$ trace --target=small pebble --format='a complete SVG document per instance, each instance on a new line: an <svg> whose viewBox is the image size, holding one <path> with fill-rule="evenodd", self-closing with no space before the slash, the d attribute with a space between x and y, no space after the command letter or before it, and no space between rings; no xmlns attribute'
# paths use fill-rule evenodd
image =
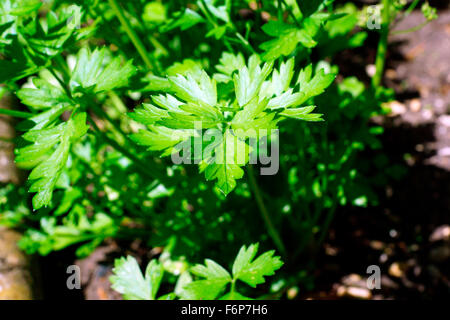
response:
<svg viewBox="0 0 450 320"><path fill-rule="evenodd" d="M388 272L391 276L399 278L403 276L404 273L403 272L401 268L399 263L398 262L394 262L389 268Z"/></svg>
<svg viewBox="0 0 450 320"><path fill-rule="evenodd" d="M444 240L450 240L450 226L448 225L442 225L435 229L428 239L432 242L434 242Z"/></svg>
<svg viewBox="0 0 450 320"><path fill-rule="evenodd" d="M420 111L421 107L421 101L418 99L412 99L410 102L410 103L409 107L411 111L416 112Z"/></svg>

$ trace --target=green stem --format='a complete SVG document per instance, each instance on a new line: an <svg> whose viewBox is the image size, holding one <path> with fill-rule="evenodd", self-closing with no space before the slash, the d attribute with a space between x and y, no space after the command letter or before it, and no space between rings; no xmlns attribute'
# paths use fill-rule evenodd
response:
<svg viewBox="0 0 450 320"><path fill-rule="evenodd" d="M107 0L114 11L122 26L125 30L134 46L135 46L138 52L146 65L148 69L152 69L160 73L159 67L158 67L157 63L150 58L143 44L133 29L129 21L125 16L121 8L116 0Z"/></svg>
<svg viewBox="0 0 450 320"><path fill-rule="evenodd" d="M409 7L405 12L403 16L404 17L406 17L411 14L411 13L416 7L420 1L421 0L414 0Z"/></svg>
<svg viewBox="0 0 450 320"><path fill-rule="evenodd" d="M419 30L428 24L431 21L426 21L414 27L408 29L402 30L400 30L392 32L392 35L406 34L407 33L414 32Z"/></svg>
<svg viewBox="0 0 450 320"><path fill-rule="evenodd" d="M47 69L49 70L49 71L58 82L61 86L69 98L75 103L77 102L74 100L70 89L65 83L58 75L55 70L51 67Z"/></svg>
<svg viewBox="0 0 450 320"><path fill-rule="evenodd" d="M200 9L210 23L216 28L218 27L218 25L213 18L209 12L209 11L206 4L204 0L201 0L198 4Z"/></svg>
<svg viewBox="0 0 450 320"><path fill-rule="evenodd" d="M19 118L29 118L35 115L33 114L28 112L24 112L7 109L0 108L0 114L8 115L11 116Z"/></svg>
<svg viewBox="0 0 450 320"><path fill-rule="evenodd" d="M63 74L64 80L64 81L68 82L70 79L70 75L71 73L67 64L63 57L60 55L58 55L55 57L57 65L61 68Z"/></svg>
<svg viewBox="0 0 450 320"><path fill-rule="evenodd" d="M116 110L120 113L126 113L128 109L119 96L113 91L109 91L108 94Z"/></svg>
<svg viewBox="0 0 450 320"><path fill-rule="evenodd" d="M286 257L287 256L287 252L279 234L274 225L271 219L268 211L264 203L263 199L262 194L256 181L256 180L253 168L250 164L247 171L249 176L249 180L250 186L252 190L260 212L268 230L270 236L277 247L277 248L282 255Z"/></svg>
<svg viewBox="0 0 450 320"><path fill-rule="evenodd" d="M282 1L280 0L278 0L277 11L278 19L281 23L283 20L282 4Z"/></svg>
<svg viewBox="0 0 450 320"><path fill-rule="evenodd" d="M230 291L231 293L235 293L236 281L234 278L231 283L231 287Z"/></svg>
<svg viewBox="0 0 450 320"><path fill-rule="evenodd" d="M387 52L389 31L391 15L391 0L382 0L382 6L383 4L382 13L382 22L380 36L375 64L376 70L374 77L372 79L372 86L377 89L380 86L384 72L386 56Z"/></svg>
<svg viewBox="0 0 450 320"><path fill-rule="evenodd" d="M321 245L325 239L332 221L333 221L334 215L336 211L337 205L337 201L335 201L333 205L329 210L326 217L323 226L322 224L322 228L321 233L317 242L316 245L317 248L321 246Z"/></svg>
<svg viewBox="0 0 450 320"><path fill-rule="evenodd" d="M249 50L252 54L256 54L256 52L250 44L240 33L236 31L236 36L241 42L247 50Z"/></svg>
<svg viewBox="0 0 450 320"><path fill-rule="evenodd" d="M293 15L292 9L286 2L285 0L281 0L281 2L285 5L286 9L288 12L288 13L291 17L298 28L300 28L300 25L297 19L294 14Z"/></svg>

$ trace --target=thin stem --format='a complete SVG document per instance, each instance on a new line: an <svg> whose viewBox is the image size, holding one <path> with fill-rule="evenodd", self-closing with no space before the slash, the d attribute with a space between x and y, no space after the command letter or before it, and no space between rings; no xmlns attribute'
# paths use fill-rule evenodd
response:
<svg viewBox="0 0 450 320"><path fill-rule="evenodd" d="M390 26L391 12L391 0L382 0L382 6L383 4L382 13L382 23L379 42L378 46L376 59L375 63L376 71L374 76L372 79L372 86L377 89L380 85L384 72L386 56L387 52L389 31Z"/></svg>
<svg viewBox="0 0 450 320"><path fill-rule="evenodd" d="M231 283L231 287L230 291L231 293L235 293L236 282L234 278Z"/></svg>
<svg viewBox="0 0 450 320"><path fill-rule="evenodd" d="M300 27L300 25L297 19L294 14L293 15L292 9L286 2L285 0L281 0L282 3L286 6L286 10L287 10L289 15L290 15L297 27Z"/></svg>
<svg viewBox="0 0 450 320"><path fill-rule="evenodd" d="M322 229L318 240L316 244L316 247L322 246L321 245L325 239L329 229L331 222L333 221L334 215L336 211L337 206L337 202L335 200L335 202L328 212L323 225L322 224Z"/></svg>
<svg viewBox="0 0 450 320"><path fill-rule="evenodd" d="M406 17L411 14L412 10L413 11L420 1L421 0L414 0L409 7L405 12L403 16L404 17Z"/></svg>
<svg viewBox="0 0 450 320"><path fill-rule="evenodd" d="M216 28L218 27L218 25L212 17L210 13L204 0L201 0L199 3L199 7L202 12L210 23Z"/></svg>
<svg viewBox="0 0 450 320"><path fill-rule="evenodd" d="M279 21L283 21L282 3L282 1L280 0L278 0L277 12L278 18Z"/></svg>
<svg viewBox="0 0 450 320"><path fill-rule="evenodd" d="M34 114L27 112L18 111L7 109L0 108L0 114L8 115L11 116L19 118L29 118L33 116L34 116Z"/></svg>
<svg viewBox="0 0 450 320"><path fill-rule="evenodd" d="M128 109L124 103L118 95L113 91L109 91L108 94L116 110L121 113L126 113Z"/></svg>
<svg viewBox="0 0 450 320"><path fill-rule="evenodd" d="M256 52L250 44L240 33L236 31L236 36L243 44L245 48L251 52L251 53L256 54Z"/></svg>
<svg viewBox="0 0 450 320"><path fill-rule="evenodd" d="M135 46L138 52L146 65L148 69L152 69L160 73L159 67L157 63L150 58L143 44L133 29L129 21L125 16L121 8L116 0L107 0L114 11L122 26L125 30L134 46Z"/></svg>
<svg viewBox="0 0 450 320"><path fill-rule="evenodd" d="M260 212L268 230L268 232L271 237L277 248L283 256L287 256L287 252L279 234L274 225L271 219L268 211L264 203L262 195L256 180L253 168L250 164L247 171L249 176L249 180L250 186L252 190Z"/></svg>
<svg viewBox="0 0 450 320"><path fill-rule="evenodd" d="M214 28L218 28L219 26L210 13L204 0L200 0L202 1L198 2L199 6L200 9L207 19L207 20ZM230 52L233 52L233 48L231 46L226 37L224 37L225 42L224 43L227 48Z"/></svg>
<svg viewBox="0 0 450 320"><path fill-rule="evenodd" d="M55 57L57 65L60 67L63 73L64 81L69 81L70 79L70 75L71 73L67 64L63 57L60 55L58 55Z"/></svg>
<svg viewBox="0 0 450 320"><path fill-rule="evenodd" d="M48 68L48 69L53 76L58 82L61 86L69 98L75 103L77 102L74 100L70 89L65 83L57 74L55 70L52 67Z"/></svg>
<svg viewBox="0 0 450 320"><path fill-rule="evenodd" d="M419 30L428 24L431 21L426 21L414 27L408 29L402 30L400 30L392 32L392 35L406 34L407 33L414 32Z"/></svg>

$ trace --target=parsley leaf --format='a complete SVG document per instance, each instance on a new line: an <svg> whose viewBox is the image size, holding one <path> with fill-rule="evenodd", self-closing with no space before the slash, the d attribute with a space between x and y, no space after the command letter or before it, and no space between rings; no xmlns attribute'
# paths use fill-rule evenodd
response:
<svg viewBox="0 0 450 320"><path fill-rule="evenodd" d="M164 274L163 266L155 260L151 260L146 269L144 277L135 258L130 256L126 258L116 259L113 271L114 275L109 278L112 284L112 288L122 294L126 300L155 300L161 282Z"/></svg>
<svg viewBox="0 0 450 320"><path fill-rule="evenodd" d="M309 0L307 1L299 1L297 2L302 13L304 17L307 17L320 10L327 4L329 4L335 0Z"/></svg>
<svg viewBox="0 0 450 320"><path fill-rule="evenodd" d="M190 282L184 286L180 293L180 297L183 299L209 300L218 298L227 285L240 280L252 287L265 282L264 276L270 276L284 264L278 256L273 256L275 251L269 251L264 253L254 260L258 249L258 244L251 244L247 250L246 246L242 246L232 266L233 276L225 269L214 261L207 259L205 261L205 265L197 265L191 268L190 272L196 276L204 279ZM240 294L233 285L230 291L220 298L225 300L229 299L244 300L251 299Z"/></svg>
<svg viewBox="0 0 450 320"><path fill-rule="evenodd" d="M33 198L33 206L35 210L48 205L51 200L53 191L56 187L59 179L68 159L71 144L85 134L88 129L86 122L86 113L78 113L72 118L65 122L53 127L47 128L35 127L23 135L23 138L33 144L24 147L16 150L16 163L23 168L33 168L28 178L31 182L30 191L38 193ZM57 108L49 110L50 112Z"/></svg>
<svg viewBox="0 0 450 320"><path fill-rule="evenodd" d="M236 150L245 150L247 146L244 141L240 140L237 136L232 135L228 130L224 135L219 137L218 141L215 141L208 146L204 154L204 159L200 165L200 172L204 172L207 180L212 180L217 179L216 186L227 196L236 186L236 180L242 178L244 174L244 170L240 167L245 165L248 161L248 153L240 154ZM213 150L214 156L208 153Z"/></svg>
<svg viewBox="0 0 450 320"><path fill-rule="evenodd" d="M126 86L130 77L137 71L130 60L122 65L120 57L109 59L109 52L105 47L99 50L95 49L92 53L88 48L83 48L78 52L76 65L75 65L70 82L71 89L74 90L78 88L95 93L111 90L115 88Z"/></svg>
<svg viewBox="0 0 450 320"><path fill-rule="evenodd" d="M56 86L43 79L36 78L32 81L35 88L21 88L17 93L18 98L20 99L22 103L31 107L34 109L44 109L51 108L58 105L66 106L71 103L69 99L64 91L60 86Z"/></svg>
<svg viewBox="0 0 450 320"><path fill-rule="evenodd" d="M314 40L306 29L294 27L279 21L270 21L262 27L264 32L269 35L276 38L260 44L260 48L265 51L262 56L263 59L267 61L275 59L283 55L286 56L290 55L296 48L299 43L307 48L314 48L318 43Z"/></svg>
<svg viewBox="0 0 450 320"><path fill-rule="evenodd" d="M224 288L231 280L231 275L221 266L212 260L206 259L205 261L205 265L197 265L191 268L191 273L199 277L206 278L206 280L200 280L188 283L180 292L182 299L198 299L211 300L216 298L221 293Z"/></svg>
<svg viewBox="0 0 450 320"><path fill-rule="evenodd" d="M183 163L192 163L192 156L207 180L216 180L216 187L227 196L236 186L236 181L244 176L243 167L248 163L255 139L261 138L278 128L278 123L287 118L309 121L321 121L321 115L310 113L315 109L309 107L297 108L313 97L321 93L334 79L334 74L325 74L322 69L312 78L312 65L300 71L299 82L300 91L295 91L298 86L291 87L294 70L294 58L281 63L278 69L273 68L275 62L266 62L261 67L261 59L256 55L252 55L246 65L243 60L243 56L224 53L217 68L221 72L213 76L220 81L229 83L233 77L234 93L231 83L227 84L231 95L231 100L222 100L230 96L218 96L216 80L210 78L206 72L200 69L198 64L187 61L174 65L171 71L185 73L168 76L171 94L152 96L152 103L144 103L129 114L131 118L148 127L132 134L131 138L138 144L148 147L148 150L161 152L161 156L172 156L183 151ZM199 155L197 146L201 146Z"/></svg>
<svg viewBox="0 0 450 320"><path fill-rule="evenodd" d="M258 248L258 244L252 244L247 249L244 245L240 250L233 265L233 275L234 279L238 279L246 283L252 287L265 282L264 276L269 276L274 274L283 264L279 256L273 256L275 252L273 251L269 251L264 253L254 260L253 260L256 255Z"/></svg>

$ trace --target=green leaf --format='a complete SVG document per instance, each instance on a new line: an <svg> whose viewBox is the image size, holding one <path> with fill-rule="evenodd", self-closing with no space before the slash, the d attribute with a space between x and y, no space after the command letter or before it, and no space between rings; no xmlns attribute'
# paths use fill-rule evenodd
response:
<svg viewBox="0 0 450 320"><path fill-rule="evenodd" d="M213 300L219 296L225 287L229 282L227 279L220 279L202 280L195 281L190 283L184 287L180 294L181 299L186 300Z"/></svg>
<svg viewBox="0 0 450 320"><path fill-rule="evenodd" d="M224 52L221 57L219 61L220 63L215 67L220 73L214 75L214 79L215 79L219 82L227 82L232 80L232 76L234 72L241 69L245 67L245 61L244 57L241 52L236 55L228 52Z"/></svg>
<svg viewBox="0 0 450 320"><path fill-rule="evenodd" d="M35 109L40 109L51 108L57 106L68 106L71 102L67 95L61 87L57 86L51 84L45 80L36 78L32 80L35 88L23 88L18 91L17 95L23 104L27 105Z"/></svg>
<svg viewBox="0 0 450 320"><path fill-rule="evenodd" d="M234 292L230 292L221 297L220 300L254 300L254 299L244 296L241 294L235 291Z"/></svg>
<svg viewBox="0 0 450 320"><path fill-rule="evenodd" d="M112 284L112 288L123 295L126 300L152 300L152 293L149 279L144 277L135 258L131 256L127 256L127 258L123 257L115 260L115 264L113 271L114 275L109 278Z"/></svg>
<svg viewBox="0 0 450 320"><path fill-rule="evenodd" d="M39 0L21 0L17 1L11 1L12 6L9 12L10 16L11 15L21 16L29 14L38 10L42 4L43 3Z"/></svg>
<svg viewBox="0 0 450 320"><path fill-rule="evenodd" d="M191 271L194 275L202 277L208 279L214 279L221 278L226 279L231 282L231 276L228 272L228 271L218 264L212 260L208 259L205 260L205 265L201 265L199 264L190 269L192 270Z"/></svg>
<svg viewBox="0 0 450 320"><path fill-rule="evenodd" d="M230 274L221 266L212 260L206 259L205 261L205 265L197 265L191 268L191 272L195 275L206 279L204 280L199 280L191 282L184 286L180 293L181 299L210 300L215 299L221 293L224 288L231 280Z"/></svg>
<svg viewBox="0 0 450 320"><path fill-rule="evenodd" d="M258 249L259 245L257 242L256 244L252 244L247 248L245 245L241 247L239 252L233 264L232 271L234 277L236 278L239 274L246 266L250 264L251 260L256 256Z"/></svg>
<svg viewBox="0 0 450 320"><path fill-rule="evenodd" d="M185 76L189 74L197 81L198 81L202 78L203 74L202 66L200 62L190 59L184 59L181 63L177 62L176 62L166 70L167 75L171 76L175 76L179 74Z"/></svg>
<svg viewBox="0 0 450 320"><path fill-rule="evenodd" d="M83 196L83 192L78 188L74 188L70 187L69 189L65 190L64 195L58 207L54 212L54 215L58 216L63 214L67 212L73 205L75 201Z"/></svg>
<svg viewBox="0 0 450 320"><path fill-rule="evenodd" d="M269 75L272 71L273 66L273 62L265 63L262 69L259 65L259 59L255 55L249 58L249 67L245 66L239 70L238 74L234 74L234 80L236 96L238 102L241 107L248 103L251 100L258 94L262 85L264 81Z"/></svg>
<svg viewBox="0 0 450 320"><path fill-rule="evenodd" d="M135 109L133 113L129 113L128 116L134 120L148 126L153 124L158 121L165 118L169 117L169 113L165 110L157 107L151 104L144 103L139 107Z"/></svg>
<svg viewBox="0 0 450 320"><path fill-rule="evenodd" d="M333 38L340 36L347 35L353 30L358 23L358 18L360 13L358 9L355 4L349 2L342 7L335 10L335 14L343 14L342 16L334 19L327 22L324 28L328 34L328 37Z"/></svg>
<svg viewBox="0 0 450 320"><path fill-rule="evenodd" d="M244 152L240 150L249 150L249 147L237 137L231 134L229 130L223 136L219 141L215 141L208 146L207 151L205 151L202 163L200 165L200 172L204 172L207 180L212 180L217 179L216 185L220 191L227 195L236 187L236 180L243 178L244 172L241 166L245 166L248 161L248 151ZM214 155L208 154L213 151Z"/></svg>
<svg viewBox="0 0 450 320"><path fill-rule="evenodd" d="M63 218L62 224L58 225L55 217L43 217L40 222L41 226L40 231L33 229L29 229L19 243L20 248L31 254L37 251L41 254L45 255L52 251L63 249L71 245L93 239L95 240L78 249L76 255L87 255L101 243L104 238L114 236L117 230L116 226L111 218L103 213L98 213L89 219L85 208L76 204L72 209L67 216Z"/></svg>
<svg viewBox="0 0 450 320"><path fill-rule="evenodd" d="M244 245L240 250L233 265L233 278L238 279L246 283L252 287L265 282L264 276L269 276L274 274L283 264L283 263L278 256L273 256L275 252L273 251L269 251L264 253L254 260L253 260L256 255L258 248L258 244L252 244L247 249Z"/></svg>
<svg viewBox="0 0 450 320"><path fill-rule="evenodd" d="M155 1L146 4L144 8L144 12L142 15L143 20L147 22L156 23L161 23L165 21L166 19L166 9L162 3Z"/></svg>
<svg viewBox="0 0 450 320"><path fill-rule="evenodd" d="M136 133L130 136L132 140L138 144L143 146L147 146L149 151L162 151L162 157L171 155L179 151L179 149L175 147L187 139L191 137L193 133L189 131L176 130L160 126L152 126L148 128L151 130L145 130L141 129Z"/></svg>
<svg viewBox="0 0 450 320"><path fill-rule="evenodd" d="M130 137L137 143L148 147L148 150L161 152L161 156L176 155L182 151L182 162L199 164L200 172L205 174L206 180L216 180L216 187L227 196L236 186L237 180L243 177L244 173L243 167L247 164L256 140L276 129L280 121L290 117L311 121L320 121L320 115L310 113L307 109L297 109L284 113L287 109L298 107L311 97L321 93L333 80L335 75L325 75L322 70L311 80L312 66L307 67L299 75L301 92L295 92L291 85L295 64L293 58L281 63L272 73L274 62L266 62L262 67L260 58L256 55L251 55L246 66L243 56L224 53L217 68L222 73L214 75L227 82L233 77L235 95L231 100L224 100L223 94L218 98L216 83L204 70L200 70L197 63L185 60L180 64L173 64L171 73L180 72L186 75L177 74L169 76L171 94L152 96L153 104L145 103L130 114L131 118L148 127L148 130L141 129ZM232 92L231 84L221 85L221 89L225 87Z"/></svg>
<svg viewBox="0 0 450 320"><path fill-rule="evenodd" d="M175 300L176 296L176 294L174 293L171 293L164 295L158 298L157 300Z"/></svg>
<svg viewBox="0 0 450 320"><path fill-rule="evenodd" d="M14 36L4 53L5 58L0 60L0 77L0 83L5 83L12 82L33 74L37 72L48 65L50 61L45 61L30 54L24 44L19 41L17 36Z"/></svg>
<svg viewBox="0 0 450 320"><path fill-rule="evenodd" d="M270 100L268 104L268 108L273 109L271 110L286 108L290 108L288 107L299 105L303 99L304 95L304 94L299 92L293 93L293 89L289 89L289 90L283 93L282 94L271 99Z"/></svg>
<svg viewBox="0 0 450 320"><path fill-rule="evenodd" d="M202 7L204 7L202 3L206 4L207 9L212 15L218 19L224 21L222 22L228 23L230 22L230 18L229 18L227 9L226 5L219 6L215 6L214 3L216 1L210 0L204 0L203 2L198 0L197 4Z"/></svg>
<svg viewBox="0 0 450 320"><path fill-rule="evenodd" d="M72 90L77 89L79 86L85 90L97 93L102 91L106 91L125 86L128 84L128 80L136 71L132 64L132 61L128 61L122 65L120 57L109 59L107 55L108 51L104 46L101 50L95 49L93 53L88 49L82 47L77 56L77 61L71 77L70 84Z"/></svg>
<svg viewBox="0 0 450 320"><path fill-rule="evenodd" d="M81 22L81 18L83 14L81 7L74 5L65 8L57 14L50 10L43 21L36 19L23 24L18 27L18 31L23 39L26 39L27 46L40 55L51 57L61 53L67 43L70 43L69 39L75 40L77 28Z"/></svg>
<svg viewBox="0 0 450 320"><path fill-rule="evenodd" d="M294 107L300 106L311 98L318 95L322 94L326 88L328 88L335 79L336 75L332 73L325 74L324 69L320 69L318 73L312 78L312 65L308 65L307 67L300 71L297 83L300 84L300 92L294 93L292 88L281 94L271 99L268 104L268 108L274 110L285 109L280 114L280 115L300 120L313 121L323 121L320 114L315 114L309 113L316 107L308 107L292 109Z"/></svg>
<svg viewBox="0 0 450 320"><path fill-rule="evenodd" d="M311 15L324 8L325 4L329 4L334 1L332 0L309 0L305 1L299 1L297 2L302 13L304 17L307 17Z"/></svg>
<svg viewBox="0 0 450 320"><path fill-rule="evenodd" d="M162 32L166 32L174 29L178 27L182 30L186 30L201 22L204 22L204 20L199 14L192 10L188 8L183 12L178 12L174 14L174 18L170 19L161 29Z"/></svg>
<svg viewBox="0 0 450 320"><path fill-rule="evenodd" d="M188 102L196 103L200 101L210 106L215 106L217 103L217 93L216 84L215 80L210 79L206 72L202 71L199 81L196 81L193 76L189 74L185 77L181 75L173 76L169 77L169 82L171 83L172 87L171 87L178 97Z"/></svg>
<svg viewBox="0 0 450 320"><path fill-rule="evenodd" d="M263 60L267 61L276 59L282 55L287 56L291 54L296 48L299 43L307 48L313 48L318 44L310 35L306 29L300 29L278 21L271 21L263 26L263 31L269 35L277 38L268 41L261 44L260 48L265 51L262 55Z"/></svg>
<svg viewBox="0 0 450 320"><path fill-rule="evenodd" d="M307 107L287 109L280 113L280 115L287 117L292 118L299 120L311 121L312 122L325 121L321 118L323 114L319 114L311 113L316 107L317 106L307 106Z"/></svg>
<svg viewBox="0 0 450 320"><path fill-rule="evenodd" d="M266 132L268 135L269 130L278 128L276 127L278 119L274 119L275 115L274 113L267 113L263 112L268 104L268 100L266 99L259 102L257 98L254 98L247 104L243 107L243 109L236 113L231 123L234 131L234 134L243 139L246 139L246 135L252 138L261 138L263 133ZM267 131L259 131L262 129ZM241 129L242 131L238 130Z"/></svg>
<svg viewBox="0 0 450 320"><path fill-rule="evenodd" d="M160 264L155 260L151 260L146 269L145 276L146 281L149 281L150 284L151 298L153 300L155 299L161 282L164 274L164 269L162 265Z"/></svg>
<svg viewBox="0 0 450 320"><path fill-rule="evenodd" d="M305 72L300 73L297 83L301 84L300 85L300 91L303 95L298 104L305 102L310 98L319 95L323 93L325 89L329 87L336 77L336 74L331 73L325 74L324 69L320 69L318 73L310 80L312 70L312 66L308 66Z"/></svg>
<svg viewBox="0 0 450 320"><path fill-rule="evenodd" d="M168 92L170 88L170 84L167 78L160 77L150 74L143 78L143 82L147 83L147 85L141 90L144 91L155 91Z"/></svg>
<svg viewBox="0 0 450 320"><path fill-rule="evenodd" d="M281 94L289 89L294 72L294 57L284 62L282 62L279 69L274 69L272 75L272 80L264 82L260 93L260 97L263 96L271 98L273 95L277 96Z"/></svg>
<svg viewBox="0 0 450 320"><path fill-rule="evenodd" d="M33 198L33 206L35 210L48 205L51 200L53 191L55 188L68 159L71 144L82 136L87 132L88 128L86 124L86 113L79 113L68 121L51 128L34 128L23 135L24 139L34 143L17 150L16 151L16 162L19 167L29 168L34 167L29 176L29 180L32 181L29 191L38 193Z"/></svg>
<svg viewBox="0 0 450 320"><path fill-rule="evenodd" d="M59 104L51 108L32 117L27 119L26 121L21 123L21 125L28 129L31 124L33 130L41 129L51 124L60 116L66 111L67 111L74 107L69 105ZM20 124L19 126L20 129Z"/></svg>
<svg viewBox="0 0 450 320"><path fill-rule="evenodd" d="M215 28L210 30L206 35L207 39L209 37L215 36L213 37L217 40L220 40L225 35L228 28L225 24L224 26L216 27Z"/></svg>
<svg viewBox="0 0 450 320"><path fill-rule="evenodd" d="M125 299L130 300L155 300L164 274L163 266L155 260L151 260L146 269L144 278L135 257L128 256L127 258L115 259L115 266L113 270L114 275L109 278L112 284L112 288L122 294ZM168 300L171 296L163 298Z"/></svg>

